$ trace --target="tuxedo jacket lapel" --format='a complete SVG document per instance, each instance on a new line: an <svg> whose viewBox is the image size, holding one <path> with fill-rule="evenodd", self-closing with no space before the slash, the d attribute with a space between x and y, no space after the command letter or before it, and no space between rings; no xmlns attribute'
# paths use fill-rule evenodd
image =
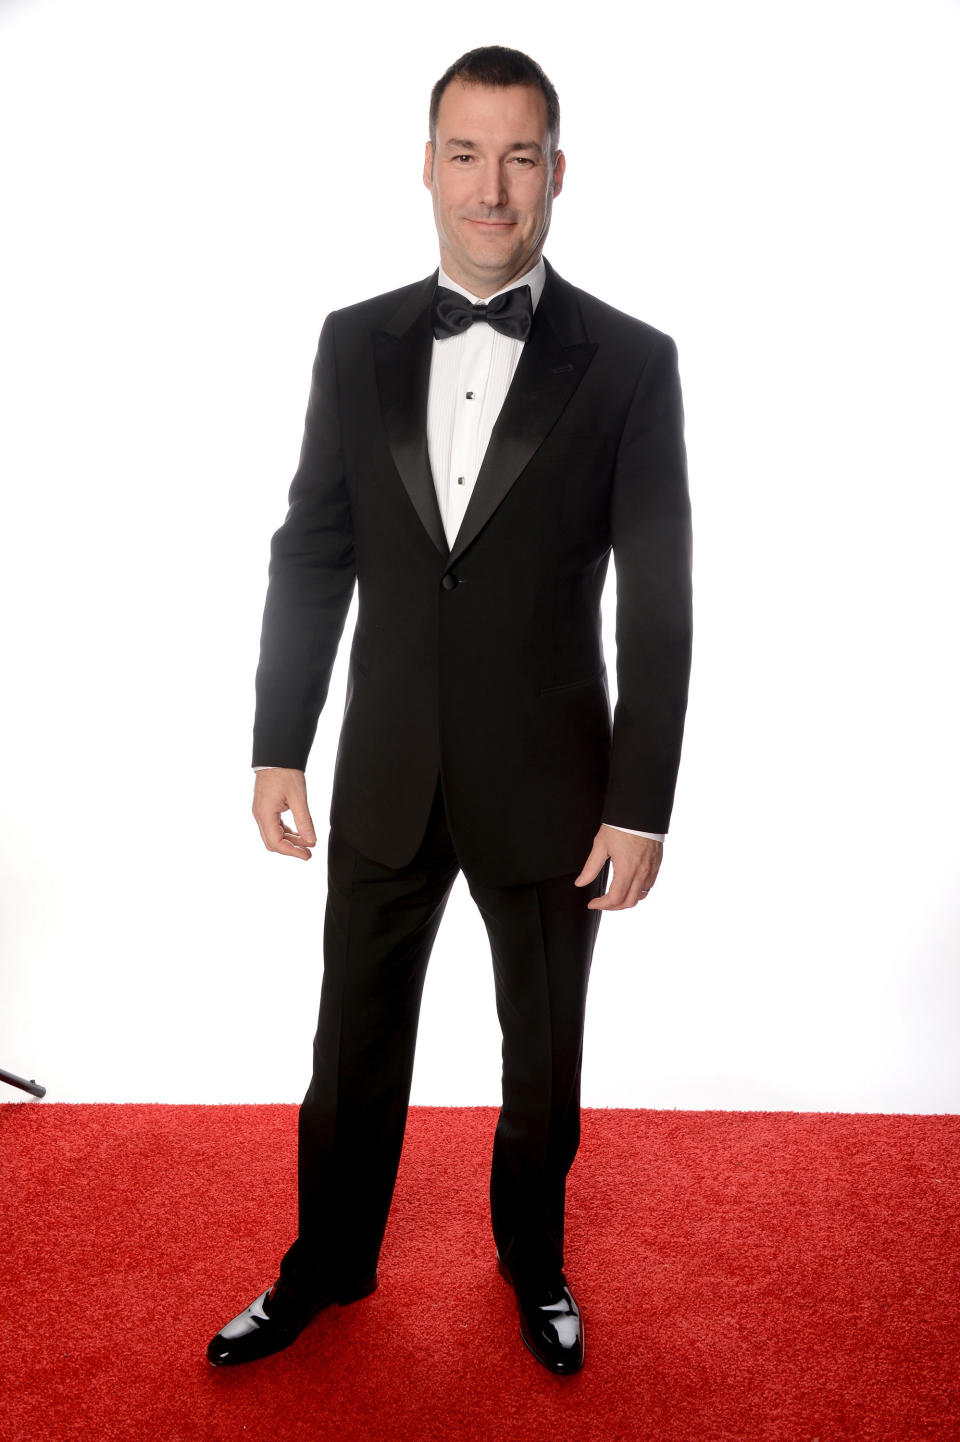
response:
<svg viewBox="0 0 960 1442"><path fill-rule="evenodd" d="M386 328L374 336L376 370L381 409L391 452L406 491L432 541L451 563L474 541L550 431L579 384L597 348L588 340L574 293L547 262L547 280L534 317L534 324L490 439L474 489L452 548L447 544L429 460L426 423L429 376L433 342L431 308L437 273L415 288Z"/></svg>
<svg viewBox="0 0 960 1442"><path fill-rule="evenodd" d="M391 453L406 491L429 536L445 558L449 551L430 465L427 438L427 403L433 340L431 304L439 272L435 272L408 296L385 329L374 334L374 356L381 411Z"/></svg>

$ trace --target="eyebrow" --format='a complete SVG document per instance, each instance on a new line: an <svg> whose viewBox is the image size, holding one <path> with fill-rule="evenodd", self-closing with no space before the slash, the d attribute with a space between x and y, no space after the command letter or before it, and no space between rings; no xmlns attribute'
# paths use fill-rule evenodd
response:
<svg viewBox="0 0 960 1442"><path fill-rule="evenodd" d="M534 151L542 154L542 148L538 142L532 141L515 141L505 148L510 151ZM476 143L467 139L449 139L446 143L446 148L460 151L465 150L477 151L478 147Z"/></svg>

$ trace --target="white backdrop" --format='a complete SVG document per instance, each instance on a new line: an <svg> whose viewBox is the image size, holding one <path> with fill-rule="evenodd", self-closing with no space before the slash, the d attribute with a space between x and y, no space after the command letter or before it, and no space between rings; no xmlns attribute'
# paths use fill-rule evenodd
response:
<svg viewBox="0 0 960 1442"><path fill-rule="evenodd" d="M425 275L437 261L429 198L420 181L429 87L452 59L477 43L512 43L536 56L559 88L568 172L546 253L564 276L671 333L679 345L695 523L697 644L684 760L661 879L648 903L602 919L590 993L584 1102L659 1107L960 1111L957 620L958 443L960 8L946 0L593 4L528 8L491 0L478 21L436 1L381 11L294 1L160 0L7 0L0 8L0 103L3 710L1 1065L44 1081L51 1100L300 1101L318 1005L328 791L343 701L344 645L307 774L321 841L308 865L266 853L250 815L253 688L270 534L280 524L298 454L315 340L327 310ZM499 1042L485 933L460 877L439 935L425 997L413 1100L465 1104L498 1101ZM612 661L613 567L606 615Z"/></svg>

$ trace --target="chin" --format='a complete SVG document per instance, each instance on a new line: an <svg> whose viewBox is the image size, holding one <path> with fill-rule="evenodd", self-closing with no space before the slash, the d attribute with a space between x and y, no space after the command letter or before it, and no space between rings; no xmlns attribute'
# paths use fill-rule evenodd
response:
<svg viewBox="0 0 960 1442"><path fill-rule="evenodd" d="M472 246L466 253L474 263L502 265L508 262L516 255L521 253L518 249L513 238L502 237L498 238L492 237L485 244Z"/></svg>

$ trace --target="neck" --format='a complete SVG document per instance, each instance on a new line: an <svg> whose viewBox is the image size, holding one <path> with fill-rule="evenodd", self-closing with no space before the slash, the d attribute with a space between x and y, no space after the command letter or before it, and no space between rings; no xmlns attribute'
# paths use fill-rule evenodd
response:
<svg viewBox="0 0 960 1442"><path fill-rule="evenodd" d="M464 271L447 253L445 248L441 246L440 256L443 269L450 278L481 300L488 298L528 273L540 260L542 253L542 245L515 269L496 277L482 276Z"/></svg>

